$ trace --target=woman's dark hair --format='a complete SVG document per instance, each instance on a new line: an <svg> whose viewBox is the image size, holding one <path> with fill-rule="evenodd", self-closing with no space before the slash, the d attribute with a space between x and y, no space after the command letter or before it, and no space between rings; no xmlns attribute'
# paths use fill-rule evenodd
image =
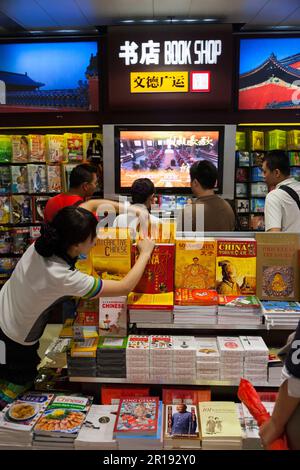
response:
<svg viewBox="0 0 300 470"><path fill-rule="evenodd" d="M131 189L132 203L135 204L140 203L138 204L143 204L147 201L148 197L153 195L155 191L155 188L153 182L148 178L139 178L134 181L131 187Z"/></svg>
<svg viewBox="0 0 300 470"><path fill-rule="evenodd" d="M93 239L96 235L97 220L93 214L84 208L68 206L58 212L51 223L43 225L41 229L41 236L35 241L35 249L42 257L49 257L53 255L65 256L70 246L83 242L89 238Z"/></svg>

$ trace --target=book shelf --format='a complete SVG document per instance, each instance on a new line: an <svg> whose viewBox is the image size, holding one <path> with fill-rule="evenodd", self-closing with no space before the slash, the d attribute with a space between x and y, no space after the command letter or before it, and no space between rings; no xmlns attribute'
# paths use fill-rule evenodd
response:
<svg viewBox="0 0 300 470"><path fill-rule="evenodd" d="M58 127L44 126L46 127L0 127L0 289L10 276L16 263L28 247L39 235L44 216L44 210L48 199L68 189L69 174L76 165L87 161L87 149L92 133L101 133L99 126L82 126Z"/></svg>
<svg viewBox="0 0 300 470"><path fill-rule="evenodd" d="M300 180L300 126L292 125L269 125L242 125L237 128L236 139L235 172L234 195L236 211L241 231L264 231L264 212L265 198L268 192L261 169L263 157L268 150L280 149L288 152L290 160L291 175Z"/></svg>

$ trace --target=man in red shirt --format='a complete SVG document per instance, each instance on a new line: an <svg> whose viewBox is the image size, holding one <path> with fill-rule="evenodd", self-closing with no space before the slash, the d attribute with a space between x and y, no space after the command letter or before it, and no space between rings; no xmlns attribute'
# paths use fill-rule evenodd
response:
<svg viewBox="0 0 300 470"><path fill-rule="evenodd" d="M87 198L92 196L96 189L97 185L97 170L93 165L86 163L75 166L70 175L69 192L59 194L49 199L46 205L44 213L44 219L46 223L51 222L58 211L67 206L75 205L79 205L84 202Z"/></svg>

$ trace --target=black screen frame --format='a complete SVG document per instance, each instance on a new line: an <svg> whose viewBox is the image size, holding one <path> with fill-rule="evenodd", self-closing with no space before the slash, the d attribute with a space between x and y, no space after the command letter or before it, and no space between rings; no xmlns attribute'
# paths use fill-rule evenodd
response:
<svg viewBox="0 0 300 470"><path fill-rule="evenodd" d="M224 151L224 146L225 126L205 126L190 124L192 125L132 125L128 126L118 125L114 125L114 152L115 174L115 192L124 195L131 195L130 187L127 188L121 187L121 182L120 173L121 169L120 148L120 132L125 131L164 131L168 130L173 131L214 131L219 132L218 151L218 185L214 192L217 194L222 194L223 188L223 173ZM190 186L188 187L173 187L169 188L161 187L156 187L156 193L170 195L168 194L180 195L191 194L192 192Z"/></svg>

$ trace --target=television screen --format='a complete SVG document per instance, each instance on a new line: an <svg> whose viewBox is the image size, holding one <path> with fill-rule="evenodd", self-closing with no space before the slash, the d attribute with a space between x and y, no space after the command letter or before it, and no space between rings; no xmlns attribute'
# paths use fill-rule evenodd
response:
<svg viewBox="0 0 300 470"><path fill-rule="evenodd" d="M239 110L262 109L300 109L300 38L291 37L287 38L265 38L258 38L240 39L239 83Z"/></svg>
<svg viewBox="0 0 300 470"><path fill-rule="evenodd" d="M222 180L223 147L224 135L224 129L220 127L172 127L160 126L162 127L125 128L115 127L115 143L116 191L122 193L128 193L134 180L138 178L146 177L152 180L157 190L170 193L191 193L189 168L195 161L208 160L214 164L218 170L218 184L215 191L221 192Z"/></svg>
<svg viewBox="0 0 300 470"><path fill-rule="evenodd" d="M72 111L98 111L99 107L98 76L98 43L94 40L86 40L84 41L42 42L0 43L0 112L15 112Z"/></svg>

